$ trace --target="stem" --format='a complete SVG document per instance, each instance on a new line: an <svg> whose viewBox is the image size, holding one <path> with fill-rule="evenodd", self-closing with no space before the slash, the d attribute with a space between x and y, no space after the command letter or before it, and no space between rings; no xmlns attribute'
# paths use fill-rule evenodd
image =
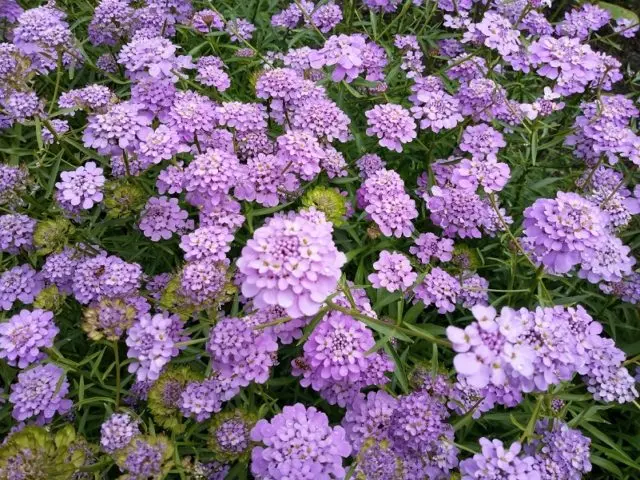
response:
<svg viewBox="0 0 640 480"><path fill-rule="evenodd" d="M59 93L60 85L62 74L62 52L58 52L57 66L56 75L56 80L53 94L51 102L49 106L48 114L51 115L57 101L58 93Z"/></svg>
<svg viewBox="0 0 640 480"><path fill-rule="evenodd" d="M533 435L536 423L544 400L544 396L540 395L537 400L534 410L525 430L522 435L520 439L520 443L523 443L526 439L531 437Z"/></svg>
<svg viewBox="0 0 640 480"><path fill-rule="evenodd" d="M112 347L114 352L115 362L116 384L116 389L115 402L116 408L119 407L120 399L121 384L120 369L119 350L117 341L112 341Z"/></svg>

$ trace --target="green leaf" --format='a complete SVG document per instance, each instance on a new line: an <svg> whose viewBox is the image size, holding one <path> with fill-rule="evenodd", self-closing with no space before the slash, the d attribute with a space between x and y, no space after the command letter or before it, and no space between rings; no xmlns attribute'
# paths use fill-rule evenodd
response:
<svg viewBox="0 0 640 480"><path fill-rule="evenodd" d="M598 2L598 5L602 8L608 11L614 19L626 18L636 23L640 23L640 20L637 14L632 11L617 5L612 4L607 2Z"/></svg>
<svg viewBox="0 0 640 480"><path fill-rule="evenodd" d="M612 462L599 456L591 455L590 460L593 464L598 466L614 474L618 477L623 477L621 470Z"/></svg>

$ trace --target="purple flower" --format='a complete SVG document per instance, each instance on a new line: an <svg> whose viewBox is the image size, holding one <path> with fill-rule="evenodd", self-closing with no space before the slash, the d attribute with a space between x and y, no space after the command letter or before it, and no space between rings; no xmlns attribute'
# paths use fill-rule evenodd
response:
<svg viewBox="0 0 640 480"><path fill-rule="evenodd" d="M208 149L203 153L195 156L185 169L183 187L189 194L187 198L193 204L197 205L209 200L214 202L226 194L238 184L243 177L241 166L237 157L232 153L217 149Z"/></svg>
<svg viewBox="0 0 640 480"><path fill-rule="evenodd" d="M253 298L257 308L265 308L271 305L278 305L286 309L287 313L293 318L316 314L326 297L335 291L341 273L340 269L346 261L346 256L337 250L331 237L332 225L326 222L315 224L299 215L294 215L289 217L277 216L271 218L261 227L254 232L253 238L248 241L236 263L238 269L245 277L242 284L242 295Z"/></svg>
<svg viewBox="0 0 640 480"><path fill-rule="evenodd" d="M534 471L535 459L530 456L519 456L522 448L520 442L514 442L507 450L501 441L496 439L492 440L482 437L479 441L482 448L482 452L474 455L472 458L464 460L460 463L461 480L494 480L510 478L517 479L540 480L541 478L538 472Z"/></svg>
<svg viewBox="0 0 640 480"><path fill-rule="evenodd" d="M383 288L390 292L398 290L403 291L412 286L418 276L413 270L409 261L406 256L396 252L390 252L383 250L380 254L379 259L372 264L376 272L369 275L368 278L374 288Z"/></svg>
<svg viewBox="0 0 640 480"><path fill-rule="evenodd" d="M333 35L327 39L322 49L312 52L309 56L311 67L317 69L327 66L334 66L332 77L333 82L339 82L343 80L347 82L351 82L364 70L363 63L363 57L366 41L364 36L356 34L354 35Z"/></svg>
<svg viewBox="0 0 640 480"><path fill-rule="evenodd" d="M44 144L52 144L57 141L57 137L58 137L69 131L70 128L67 120L57 119L53 119L49 121L53 130L52 132L48 126L43 127L42 132L42 139Z"/></svg>
<svg viewBox="0 0 640 480"><path fill-rule="evenodd" d="M422 282L414 288L414 292L416 300L420 300L427 306L432 304L436 306L440 314L448 313L455 311L455 305L461 290L461 285L457 280L445 271L436 266L426 275Z"/></svg>
<svg viewBox="0 0 640 480"><path fill-rule="evenodd" d="M79 167L75 170L70 172L61 172L60 177L61 181L56 183L56 187L60 193L58 200L62 203L61 207L71 206L67 209L71 211L77 207L84 209L89 209L93 207L95 203L100 203L103 199L103 189L105 181L102 168L98 168L94 162L88 162L83 166Z"/></svg>
<svg viewBox="0 0 640 480"><path fill-rule="evenodd" d="M162 239L167 240L171 238L174 233L183 231L193 227L193 222L188 219L188 212L180 208L176 198L159 197L150 197L141 214L138 226L145 236L155 242L159 241Z"/></svg>
<svg viewBox="0 0 640 480"><path fill-rule="evenodd" d="M213 10L206 9L195 12L191 20L191 24L193 28L202 33L208 33L214 30L221 31L224 27L224 22L218 13Z"/></svg>
<svg viewBox="0 0 640 480"><path fill-rule="evenodd" d="M385 169L386 165L383 159L379 155L375 154L365 154L356 161L356 165L360 172L360 176L365 180L380 170Z"/></svg>
<svg viewBox="0 0 640 480"><path fill-rule="evenodd" d="M237 318L224 318L215 325L210 332L206 350L211 354L214 369L223 377L231 379L231 384L235 387L247 387L252 381L261 384L266 382L269 378L271 367L277 363L277 344L274 337L268 332L249 328L244 320Z"/></svg>
<svg viewBox="0 0 640 480"><path fill-rule="evenodd" d="M88 124L83 134L83 140L86 147L97 149L102 155L118 155L124 150L132 150L138 143L137 134L151 123L152 118L149 114L145 113L143 105L128 101L112 105L106 113L91 115L88 119Z"/></svg>
<svg viewBox="0 0 640 480"><path fill-rule="evenodd" d="M21 250L28 251L33 248L33 236L37 221L26 215L18 214L9 214L0 216L0 252L7 252L13 254L18 254Z"/></svg>
<svg viewBox="0 0 640 480"><path fill-rule="evenodd" d="M129 35L134 11L127 1L123 0L101 0L95 9L91 22L88 27L88 34L90 42L96 46L104 45L115 46L121 39L125 38Z"/></svg>
<svg viewBox="0 0 640 480"><path fill-rule="evenodd" d="M230 36L231 41L234 42L242 43L243 41L247 41L251 39L252 35L256 28L252 23L245 19L241 18L238 18L227 21L225 28L225 32L227 32Z"/></svg>
<svg viewBox="0 0 640 480"><path fill-rule="evenodd" d="M484 78L476 78L462 85L456 95L461 107L461 111L462 115L469 116L475 121L491 121L504 107L506 95L506 91L499 85L492 80Z"/></svg>
<svg viewBox="0 0 640 480"><path fill-rule="evenodd" d="M482 123L477 125L470 125L464 129L459 147L463 151L470 153L474 156L487 157L492 157L498 154L499 149L505 147L506 143L502 134L486 124Z"/></svg>
<svg viewBox="0 0 640 480"><path fill-rule="evenodd" d="M249 450L251 445L250 432L255 421L241 410L235 410L217 416L213 421L209 431L209 438L208 445L217 457L228 461L232 461L244 456Z"/></svg>
<svg viewBox="0 0 640 480"><path fill-rule="evenodd" d="M141 433L139 427L138 422L126 413L113 413L101 426L100 446L102 450L109 454L113 454L118 450L125 448L129 444L132 439Z"/></svg>
<svg viewBox="0 0 640 480"><path fill-rule="evenodd" d="M87 333L90 339L98 341L104 338L109 341L118 341L125 331L130 328L136 318L138 318L150 311L151 307L145 298L138 296L130 296L123 298L105 298L99 301L92 303L84 312L84 320L81 328Z"/></svg>
<svg viewBox="0 0 640 480"><path fill-rule="evenodd" d="M12 119L20 123L24 122L36 116L42 116L44 102L39 98L35 92L31 91L26 92L14 91L9 94L1 103L7 115Z"/></svg>
<svg viewBox="0 0 640 480"><path fill-rule="evenodd" d="M282 157L285 161L287 165L290 164L289 170L305 180L312 180L321 170L321 164L326 156L325 152L315 136L308 132L294 130L286 133L277 138L277 156Z"/></svg>
<svg viewBox="0 0 640 480"><path fill-rule="evenodd" d="M382 12L394 12L398 9L398 5L402 3L401 0L363 0L366 7L373 11Z"/></svg>
<svg viewBox="0 0 640 480"><path fill-rule="evenodd" d="M139 160L143 162L145 165L158 164L165 160L171 160L176 154L189 151L189 147L185 144L176 130L161 124L155 130L151 128L147 127L140 130L137 135L140 141L136 146L135 151L138 155Z"/></svg>
<svg viewBox="0 0 640 480"><path fill-rule="evenodd" d="M81 303L86 304L104 297L125 297L134 293L140 288L142 273L140 265L133 263L128 263L117 257L101 254L93 258L83 259L76 265L72 279L72 288L74 297Z"/></svg>
<svg viewBox="0 0 640 480"><path fill-rule="evenodd" d="M227 228L216 226L202 226L191 233L183 236L180 243L180 247L185 253L185 259L190 261L193 260L200 260L204 258L210 258L217 261L226 260L226 253L231 249L230 245L234 238Z"/></svg>
<svg viewBox="0 0 640 480"><path fill-rule="evenodd" d="M196 80L203 85L214 87L219 91L222 92L226 90L230 87L231 83L229 76L224 70L224 64L217 56L205 56L199 58L196 66L197 70Z"/></svg>
<svg viewBox="0 0 640 480"><path fill-rule="evenodd" d="M294 3L290 3L288 7L275 14L271 18L271 25L274 27L278 27L292 29L297 27L304 14L310 16L314 9L314 4L306 0L302 0L299 4Z"/></svg>
<svg viewBox="0 0 640 480"><path fill-rule="evenodd" d="M397 399L382 390L369 392L365 395L358 395L354 401L349 405L343 419L342 424L346 432L347 436L353 447L354 451L359 451L366 442L372 440L376 442L388 440L389 430L392 416L397 407L398 402Z"/></svg>
<svg viewBox="0 0 640 480"><path fill-rule="evenodd" d="M583 435L579 430L569 428L567 424L558 419L544 419L538 421L535 426L536 440L525 447L525 451L533 455L536 463L534 469L539 471L542 479L552 477L576 480L583 478L583 474L590 472L592 468L590 460L590 449L591 439Z"/></svg>
<svg viewBox="0 0 640 480"><path fill-rule="evenodd" d="M265 107L261 104L257 103L227 102L223 102L221 106L217 107L217 115L221 126L226 126L232 128L237 132L262 131L266 129L267 125L266 121L267 115Z"/></svg>
<svg viewBox="0 0 640 480"><path fill-rule="evenodd" d="M235 185L234 196L240 200L255 201L266 207L274 207L287 198L288 195L296 191L299 186L298 180L292 172L287 170L288 163L284 157L275 155L259 153L254 157L248 159L244 172L246 176Z"/></svg>
<svg viewBox="0 0 640 480"><path fill-rule="evenodd" d="M587 200L574 193L559 192L555 199L539 199L524 211L524 224L525 241L530 245L532 250L549 271L556 274L566 273L574 266L580 263L581 252L591 249L608 237L606 229L606 217L600 209Z"/></svg>
<svg viewBox="0 0 640 480"><path fill-rule="evenodd" d="M172 450L173 448L163 436L151 437L144 437L140 436L134 438L126 448L117 452L116 461L121 471L126 473L123 477L128 479L159 478L163 478L165 469L164 464L165 460L172 457Z"/></svg>
<svg viewBox="0 0 640 480"><path fill-rule="evenodd" d="M169 78L158 78L148 77L132 84L131 89L131 101L140 104L144 106L145 112L149 112L158 116L162 116L166 115L173 105L178 91L174 83Z"/></svg>
<svg viewBox="0 0 640 480"><path fill-rule="evenodd" d="M414 228L411 221L418 216L415 201L404 191L404 183L400 176L394 171L381 169L368 178L358 192L359 203L376 223L385 236L394 236L398 238L405 236L410 236Z"/></svg>
<svg viewBox="0 0 640 480"><path fill-rule="evenodd" d="M454 168L451 180L453 184L461 189L470 189L474 190L479 186L487 193L499 192L504 188L510 177L510 171L509 166L505 163L499 162L490 156L485 159L475 156L470 159L464 159Z"/></svg>
<svg viewBox="0 0 640 480"><path fill-rule="evenodd" d="M43 358L44 354L40 349L53 347L53 341L59 330L53 319L53 313L39 309L31 311L22 310L7 321L0 324L0 358L4 358L9 365L22 369Z"/></svg>
<svg viewBox="0 0 640 480"><path fill-rule="evenodd" d="M368 127L366 131L368 136L378 136L380 145L398 152L402 152L402 144L410 142L416 138L416 126L415 122L411 117L410 112L399 105L391 104L386 104L382 105L377 105L366 113Z"/></svg>
<svg viewBox="0 0 640 480"><path fill-rule="evenodd" d="M127 357L135 360L128 367L129 373L135 373L138 381L158 379L163 368L172 358L178 355L180 347L175 344L188 338L183 336L183 324L177 315L170 316L166 313L152 315L146 314L139 318L128 331L126 342L128 348Z"/></svg>
<svg viewBox="0 0 640 480"><path fill-rule="evenodd" d="M256 82L255 88L257 97L263 99L280 99L286 101L290 101L299 98L301 88L303 83L303 79L295 70L288 68L276 68L265 70L260 76Z"/></svg>
<svg viewBox="0 0 640 480"><path fill-rule="evenodd" d="M354 383L359 381L365 374L371 360L367 354L375 343L372 333L363 323L345 314L338 312L333 312L326 315L317 326L305 344L303 358L310 370L302 372L303 377L300 382L304 386L311 386L316 391L333 383L340 382Z"/></svg>
<svg viewBox="0 0 640 480"><path fill-rule="evenodd" d="M463 42L467 41L471 38L478 39L489 48L496 49L502 57L518 52L520 48L520 34L519 30L515 29L509 20L496 12L488 11L484 15L480 23L470 24L468 32L463 38Z"/></svg>
<svg viewBox="0 0 640 480"><path fill-rule="evenodd" d="M205 258L199 261L187 263L181 272L179 293L185 297L188 301L196 306L202 306L203 308L209 305L215 304L217 298L222 292L227 280L226 276L227 272L227 263L223 262L217 262L211 258Z"/></svg>
<svg viewBox="0 0 640 480"><path fill-rule="evenodd" d="M58 253L53 253L47 256L41 271L41 275L47 284L55 284L60 291L67 293L71 292L72 277L80 261L84 260L84 255L79 251L73 248L66 247L64 250Z"/></svg>
<svg viewBox="0 0 640 480"><path fill-rule="evenodd" d="M337 140L341 142L347 142L349 135L349 126L351 122L350 118L339 108L335 102L327 99L314 99L304 103L296 109L290 119L292 128L306 131L321 139L325 139L330 142Z"/></svg>
<svg viewBox="0 0 640 480"><path fill-rule="evenodd" d="M31 304L44 286L41 276L29 264L24 264L12 268L0 274L0 309L5 310L10 310L16 301L18 300L24 304Z"/></svg>
<svg viewBox="0 0 640 480"><path fill-rule="evenodd" d="M311 21L315 27L323 33L327 33L337 26L342 21L343 17L342 11L339 5L330 1L330 2L317 6L311 15ZM305 25L309 26L308 18L305 18Z"/></svg>
<svg viewBox="0 0 640 480"><path fill-rule="evenodd" d="M71 410L72 402L64 398L69 392L69 383L65 377L63 369L53 364L44 364L24 371L18 374L16 383L12 384L9 400L13 405L12 417L18 421L23 421L35 417L36 423L43 424L49 423L57 413L64 414Z"/></svg>
<svg viewBox="0 0 640 480"><path fill-rule="evenodd" d="M321 161L321 165L323 169L327 174L327 176L331 179L338 177L346 177L348 174L347 168L348 166L343 154L330 145L325 148L324 154L325 153Z"/></svg>
<svg viewBox="0 0 640 480"><path fill-rule="evenodd" d="M625 38L634 38L640 29L638 22L628 18L618 18L614 27L614 31L620 35Z"/></svg>
<svg viewBox="0 0 640 480"><path fill-rule="evenodd" d="M484 278L475 273L470 275L466 271L461 284L461 289L458 298L458 302L461 303L464 308L471 308L477 305L487 306L489 297L487 289L489 288L489 282Z"/></svg>
<svg viewBox="0 0 640 480"><path fill-rule="evenodd" d="M606 10L597 5L587 3L580 8L574 9L565 13L564 20L558 24L556 28L558 35L564 35L577 38L583 40L587 38L592 31L597 31L611 20L611 14Z"/></svg>
<svg viewBox="0 0 640 480"><path fill-rule="evenodd" d="M449 262L452 258L452 253L454 249L454 244L453 240L446 238L438 238L435 234L428 232L420 235L414 242L415 246L410 247L410 253L417 256L420 261L425 265L430 263L432 258L434 258L442 262Z"/></svg>
<svg viewBox="0 0 640 480"><path fill-rule="evenodd" d="M209 133L217 126L216 104L208 98L193 91L190 90L186 91L181 91L176 94L172 106L168 111L160 112L159 119L168 126L177 130L184 139L190 142L194 140L194 137Z"/></svg>
<svg viewBox="0 0 640 480"><path fill-rule="evenodd" d="M198 422L202 422L210 418L212 414L220 412L222 407L222 403L234 397L239 391L238 387L232 385L232 378L222 377L216 373L213 376L201 382L193 382L189 383L182 393L179 406L184 416L190 418L194 418Z"/></svg>
<svg viewBox="0 0 640 480"><path fill-rule="evenodd" d="M636 261L630 254L631 250L628 246L624 245L620 239L610 235L607 239L599 242L592 248L587 249L580 252L580 269L578 272L578 277L587 279L590 283L598 283L603 280L609 282L620 282L626 276L631 274Z"/></svg>
<svg viewBox="0 0 640 480"><path fill-rule="evenodd" d="M252 449L251 472L258 478L273 479L300 478L342 478L346 474L341 462L351 453L351 447L345 439L345 431L341 426L330 427L327 416L313 407L307 408L299 403L292 406L285 406L281 413L272 418L271 421L260 419L251 432L251 440L260 444Z"/></svg>
<svg viewBox="0 0 640 480"><path fill-rule="evenodd" d="M481 228L490 232L489 217L492 207L486 203L472 190L457 188L432 186L430 195L424 195L427 206L430 211L431 221L442 228L447 236L458 236L462 238L480 238L482 234Z"/></svg>
<svg viewBox="0 0 640 480"><path fill-rule="evenodd" d="M454 97L441 90L429 91L419 90L415 96L414 105L411 109L414 118L420 121L419 125L421 129L430 129L436 133L443 129L452 129L465 119L460 113L459 101Z"/></svg>
<svg viewBox="0 0 640 480"><path fill-rule="evenodd" d="M182 74L180 70L193 68L190 56L175 56L177 48L170 40L160 37L153 38L137 38L122 47L118 56L118 63L124 66L130 78L140 80L150 77L155 79L168 78L175 83Z"/></svg>

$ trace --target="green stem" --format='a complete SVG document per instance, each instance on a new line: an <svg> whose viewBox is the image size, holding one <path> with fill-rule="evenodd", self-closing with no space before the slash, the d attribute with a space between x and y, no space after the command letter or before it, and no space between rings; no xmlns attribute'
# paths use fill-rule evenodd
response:
<svg viewBox="0 0 640 480"><path fill-rule="evenodd" d="M121 383L120 368L119 352L118 345L117 341L112 341L112 347L114 352L115 362L116 384L116 388L115 401L116 409L119 405L120 401Z"/></svg>
<svg viewBox="0 0 640 480"><path fill-rule="evenodd" d="M52 99L49 106L48 115L50 115L54 109L56 104L59 91L63 68L62 70L62 52L58 52L57 66L56 75L56 80L53 94Z"/></svg>

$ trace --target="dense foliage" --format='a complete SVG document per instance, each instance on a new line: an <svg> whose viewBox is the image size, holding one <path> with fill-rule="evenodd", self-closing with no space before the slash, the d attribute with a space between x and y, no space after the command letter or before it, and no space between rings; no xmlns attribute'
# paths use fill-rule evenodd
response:
<svg viewBox="0 0 640 480"><path fill-rule="evenodd" d="M637 14L616 4L541 0L296 0L289 4L277 1L123 0L0 1L0 436L0 480L117 478L422 480L429 479L631 479L640 477L640 430L637 382L640 378L640 275L635 262L640 251L640 158Z"/></svg>

